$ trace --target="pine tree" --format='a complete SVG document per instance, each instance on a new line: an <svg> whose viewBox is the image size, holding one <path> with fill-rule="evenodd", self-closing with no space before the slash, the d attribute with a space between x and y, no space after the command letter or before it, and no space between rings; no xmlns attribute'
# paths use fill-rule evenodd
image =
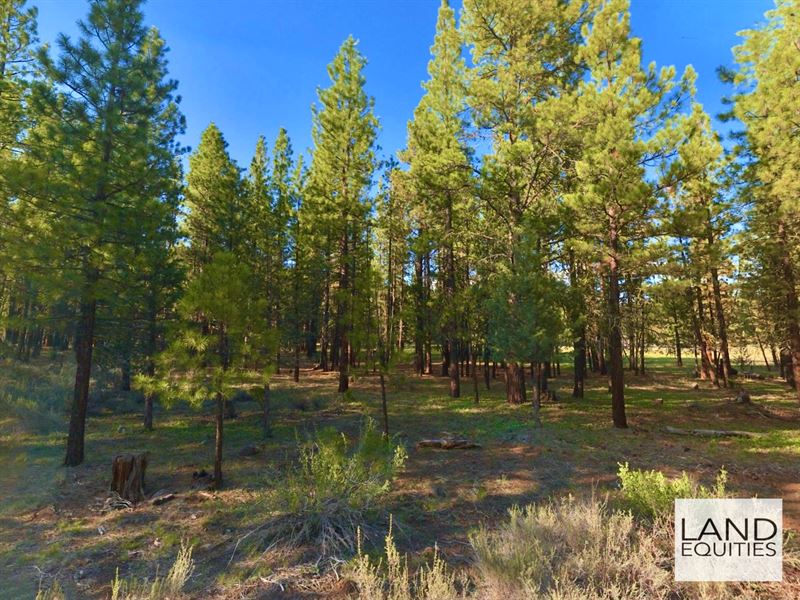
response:
<svg viewBox="0 0 800 600"><path fill-rule="evenodd" d="M289 289L286 272L291 251L290 228L294 210L293 151L287 131L281 127L274 145L271 186L272 190L271 207L272 223L274 228L272 243L273 269L270 275L272 292L271 305L273 326L281 337L286 331L286 308ZM278 352L276 359L276 372L280 372L280 351L281 347L280 339L277 346Z"/></svg>
<svg viewBox="0 0 800 600"><path fill-rule="evenodd" d="M723 198L725 170L722 145L711 127L710 119L699 105L695 105L690 120L691 134L679 150L678 159L673 167L678 181L673 190L677 205L672 206L673 232L679 243L678 251L685 268L683 278L692 285L687 292L692 298L691 306L696 313L694 318L696 342L701 349L701 378L717 381L717 371L726 386L733 372L729 349L726 311L724 307L720 271L726 269L731 249L727 237L733 225L730 204ZM706 311L698 310L705 300L713 307L714 332L709 332L705 316ZM714 359L715 347L719 349L719 366Z"/></svg>
<svg viewBox="0 0 800 600"><path fill-rule="evenodd" d="M360 278L366 275L369 262L366 223L372 208L369 192L375 166L374 147L378 123L373 111L373 101L365 92L363 71L366 61L357 49L355 40L349 36L328 68L331 85L318 91L319 105L313 108L313 154L302 218L317 231L315 242L319 253L325 262L325 278L328 282L325 303L333 305L322 318L331 317L333 324L331 355L339 371L339 393L348 390L351 356L351 339L355 323L356 297ZM336 285L335 294L330 294L330 283L334 279Z"/></svg>
<svg viewBox="0 0 800 600"><path fill-rule="evenodd" d="M423 84L425 92L408 127L408 146L400 157L408 163L409 185L419 212L426 213L423 218L428 235L439 242L438 255L442 293L441 319L443 326L443 375L450 375L450 397L460 397L459 362L459 324L465 319L458 309L458 280L457 248L464 233L463 223L468 213L469 194L472 185L470 151L466 143L466 125L464 118L466 107L466 66L461 54L462 41L456 26L454 10L443 0L439 10L435 37L428 66L429 80Z"/></svg>
<svg viewBox="0 0 800 600"><path fill-rule="evenodd" d="M785 346L790 355L795 383L800 381L800 300L798 296L798 259L800 255L800 232L796 225L800 211L800 139L798 132L797 106L800 102L800 86L796 77L800 69L800 52L797 46L800 35L800 21L797 14L797 3L791 0L777 0L775 9L766 13L767 23L760 28L742 32L743 42L733 50L739 69L733 76L735 87L733 115L746 126L741 152L747 164L747 194L754 202L749 216L750 242L757 247L758 259L767 274L765 283L774 289L780 302L778 326L785 332Z"/></svg>
<svg viewBox="0 0 800 600"><path fill-rule="evenodd" d="M0 336L8 352L24 359L36 350L36 339L43 337L42 325L35 323L43 311L41 292L23 268L19 268L19 242L38 226L36 218L11 200L16 195L9 179L17 168L22 144L21 135L25 130L27 113L25 103L29 90L35 55L32 48L36 40L36 8L25 9L23 0L9 0L0 4ZM0 345L0 354L5 350Z"/></svg>
<svg viewBox="0 0 800 600"><path fill-rule="evenodd" d="M5 161L11 159L9 152L19 144L19 135L25 128L25 110L24 101L29 88L29 78L32 74L35 56L32 48L37 40L36 23L37 11L35 7L25 9L25 0L6 0L0 4L0 157Z"/></svg>
<svg viewBox="0 0 800 600"><path fill-rule="evenodd" d="M31 270L41 273L58 265L47 273L50 288L63 291L63 296L76 306L74 343L77 365L65 464L76 465L84 460L84 433L98 308L114 301L117 282L125 280L138 241L154 236L154 221L143 216L175 193L180 171L176 156L182 151L175 139L185 128L174 94L178 83L167 78L164 42L156 30L144 27L140 0L100 0L92 2L87 20L79 23L80 38L74 42L62 34L57 43L61 55L54 61L44 49L39 58L44 79L33 84L31 108L38 122L28 135L25 173L15 182L20 200L47 219L30 260Z"/></svg>
<svg viewBox="0 0 800 600"><path fill-rule="evenodd" d="M536 286L532 282L546 279L547 258L556 224L557 199L562 191L565 153L570 143L564 124L569 118L565 97L579 80L581 69L575 58L581 25L586 18L584 3L553 0L543 2L529 0L511 3L500 0L469 0L464 3L462 29L467 43L471 45L474 67L471 71L468 99L476 125L491 135L492 153L484 157L478 188L480 209L483 214L484 254L491 258L485 262L485 278L498 277L498 285L490 284L493 289L532 293ZM505 299L508 305L503 311L496 304L489 317L495 340L509 342L508 346L496 349L500 358L506 359L507 400L518 404L526 399L523 361L535 358L518 355L519 347L503 334L514 326L507 320L537 301L512 294ZM537 362L548 359L537 355Z"/></svg>
<svg viewBox="0 0 800 600"><path fill-rule="evenodd" d="M617 427L627 427L624 398L624 379L622 353L621 283L624 277L636 274L634 250L642 245L634 243L654 235L648 228L658 202L655 185L645 180L647 166L658 167L661 157L668 156L680 139L676 110L682 106L682 95L690 93L693 74L689 71L679 86L673 82L674 68L665 68L656 73L654 64L643 70L641 63L641 42L630 36L628 0L609 0L604 2L590 25L584 27L585 43L581 46L580 55L590 74L578 87L573 123L579 128L582 142L581 156L576 165L576 190L570 195L577 218L576 229L584 251L602 264L605 296L613 423Z"/></svg>
<svg viewBox="0 0 800 600"><path fill-rule="evenodd" d="M139 378L139 386L148 393L157 393L166 400L187 400L198 406L213 396L216 405L215 423L214 488L219 489L223 483L222 465L225 409L245 368L253 364L259 348L269 347L270 328L264 317L266 312L264 300L254 293L256 278L249 266L234 254L220 249L190 280L178 305L180 320L172 331L167 349L160 355L156 376Z"/></svg>
<svg viewBox="0 0 800 600"><path fill-rule="evenodd" d="M189 158L189 168L185 193L185 204L188 211L185 221L185 231L191 242L187 255L189 266L192 271L202 270L203 266L211 261L215 252L224 251L238 253L241 257L245 252L247 215L243 198L239 168L227 152L227 144L222 133L215 124L211 123L202 134L200 143L195 151Z"/></svg>

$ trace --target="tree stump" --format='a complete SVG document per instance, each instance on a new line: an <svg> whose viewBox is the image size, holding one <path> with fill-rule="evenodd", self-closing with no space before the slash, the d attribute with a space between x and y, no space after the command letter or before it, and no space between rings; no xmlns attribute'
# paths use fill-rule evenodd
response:
<svg viewBox="0 0 800 600"><path fill-rule="evenodd" d="M137 454L122 454L114 457L112 465L112 474L111 491L116 492L120 497L133 503L137 503L145 499L144 488L144 479L148 460L146 452Z"/></svg>

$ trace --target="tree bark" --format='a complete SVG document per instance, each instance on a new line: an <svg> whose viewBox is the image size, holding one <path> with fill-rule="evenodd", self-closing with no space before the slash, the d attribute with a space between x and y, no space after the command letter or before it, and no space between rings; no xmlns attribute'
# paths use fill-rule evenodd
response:
<svg viewBox="0 0 800 600"><path fill-rule="evenodd" d="M508 362L505 369L506 375L506 380L507 402L513 404L520 404L526 402L525 376L523 367L517 362Z"/></svg>
<svg viewBox="0 0 800 600"><path fill-rule="evenodd" d="M213 489L221 489L223 483L222 464L223 436L224 406L225 402L222 393L217 392L216 397L215 437L215 451L214 470Z"/></svg>
<svg viewBox="0 0 800 600"><path fill-rule="evenodd" d="M490 387L491 376L489 363L490 353L489 349L488 344L485 344L483 352L483 367L485 386L488 391Z"/></svg>
<svg viewBox="0 0 800 600"><path fill-rule="evenodd" d="M271 392L270 385L267 381L264 386L262 402L262 432L264 440L272 436L271 409Z"/></svg>
<svg viewBox="0 0 800 600"><path fill-rule="evenodd" d="M778 228L778 237L780 244L780 259L782 276L785 292L785 300L788 336L788 349L791 356L792 379L795 383L795 388L798 393L798 401L800 401L800 359L800 324L798 320L800 316L800 303L797 292L794 265L789 249L785 224L779 219Z"/></svg>
<svg viewBox="0 0 800 600"><path fill-rule="evenodd" d="M460 385L459 362L451 359L450 370L450 376L449 389L451 398L456 398L460 397ZM455 346L453 343L451 354L455 354Z"/></svg>
<svg viewBox="0 0 800 600"><path fill-rule="evenodd" d="M475 404L478 404L480 399L479 396L479 389L477 367L477 348L473 346L471 348L471 371L472 375L474 396Z"/></svg>
<svg viewBox="0 0 800 600"><path fill-rule="evenodd" d="M385 379L384 375L383 370L381 370L379 376L381 395L381 399L383 423L383 434L385 438L389 438L389 431L388 410L386 394Z"/></svg>
<svg viewBox="0 0 800 600"><path fill-rule="evenodd" d="M349 256L347 232L344 232L340 243L342 264L340 268L339 287L340 298L338 302L337 313L337 327L339 331L339 372L338 393L345 393L349 388L349 366L350 358L349 351L348 326L349 312L345 304L349 301L350 287Z"/></svg>
<svg viewBox="0 0 800 600"><path fill-rule="evenodd" d="M541 383L544 378L542 372L542 366L540 362L536 362L535 371L533 377L533 393L532 406L534 423L536 427L541 427L540 409L542 396Z"/></svg>
<svg viewBox="0 0 800 600"><path fill-rule="evenodd" d="M64 464L68 466L75 466L81 464L84 459L84 448L85 428L91 372L97 302L91 295L93 284L96 280L96 276L92 276L80 304L75 336L76 371L72 406L71 410L66 453Z"/></svg>
<svg viewBox="0 0 800 600"><path fill-rule="evenodd" d="M699 287L689 288L690 299L693 299L692 306L696 301L697 312L692 312L693 325L700 355L700 378L704 380L709 379L715 386L719 387L716 370L714 367L714 362L702 324L703 306L701 292Z"/></svg>
<svg viewBox="0 0 800 600"><path fill-rule="evenodd" d="M416 326L414 333L415 361L415 371L420 377L425 371L425 357L424 334L425 323L424 306L423 260L422 253L415 253L414 268L414 288L415 300L414 305Z"/></svg>
<svg viewBox="0 0 800 600"><path fill-rule="evenodd" d="M581 325L576 330L577 336L574 342L573 349L573 360L574 382L572 396L576 398L584 398L584 393L586 366L586 335L585 326Z"/></svg>
<svg viewBox="0 0 800 600"><path fill-rule="evenodd" d="M727 387L727 383L734 371L731 363L728 338L727 333L727 322L725 317L718 271L715 267L710 269L711 276L717 327L718 332L724 379Z"/></svg>
<svg viewBox="0 0 800 600"><path fill-rule="evenodd" d="M145 473L148 462L147 453L139 454L123 454L115 456L112 463L112 478L110 490L117 493L120 497L133 503L138 503L145 499L144 485Z"/></svg>
<svg viewBox="0 0 800 600"><path fill-rule="evenodd" d="M610 255L608 262L609 280L607 303L608 304L610 381L612 400L612 419L614 427L621 428L627 428L627 423L624 396L624 371L622 353L622 343L619 278L620 278L618 259L619 245L616 219L611 218L609 227Z"/></svg>

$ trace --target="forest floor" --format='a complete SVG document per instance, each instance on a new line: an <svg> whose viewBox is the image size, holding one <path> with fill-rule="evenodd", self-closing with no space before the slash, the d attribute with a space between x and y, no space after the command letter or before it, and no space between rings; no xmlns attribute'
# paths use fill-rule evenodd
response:
<svg viewBox="0 0 800 600"><path fill-rule="evenodd" d="M5 403L0 423L0 595L4 598L34 598L37 588L58 579L70 598L106 598L117 568L121 576L144 576L167 570L182 539L193 545L197 569L188 586L189 596L200 598L298 598L331 597L334 581L315 578L303 555L265 554L258 548L232 553L237 541L263 519L263 493L278 484L296 454L297 441L317 428L330 427L356 434L365 415L380 419L380 394L376 375L357 376L345 398L335 393L336 376L303 368L300 383L293 383L286 371L272 379L276 431L258 454L241 457L242 447L261 442L259 403L239 402L237 419L225 421L224 489L214 493L197 484L192 472L212 469L214 432L210 406L198 411L186 406L156 409L154 432L141 427L141 406L134 394L103 394L94 399L87 428L86 463L76 468L63 468L64 426L58 413L36 412L19 397L46 398L62 406L69 395L69 368L50 359L28 365L0 362L0 404ZM615 494L619 462L637 469L657 469L674 476L684 471L709 484L723 466L728 472L732 495L784 498L784 527L800 531L800 415L795 396L775 373L754 366L765 380L736 380L734 388L718 389L692 378L692 366L675 367L672 357L651 356L645 376L626 373L627 431L612 428L606 378L592 375L583 400L571 399L571 370L549 381L560 401L542 406L542 429L532 428L531 407L506 405L503 380L494 380L487 392L481 380L479 405L473 402L471 379L462 380L463 399L447 398L447 379L434 376L415 377L407 367L387 379L390 430L407 444L409 459L393 489L388 508L397 524L397 543L414 560L424 560L436 545L453 568L469 568L469 531L504 519L510 506L540 501L556 494ZM156 506L146 503L132 510L104 511L112 457L117 453L148 450L147 492L163 489L176 494L175 500ZM447 432L462 435L483 445L479 450L415 449L416 441ZM667 433L665 426L750 431L756 435L746 438L708 438ZM767 412L732 401L742 387Z"/></svg>

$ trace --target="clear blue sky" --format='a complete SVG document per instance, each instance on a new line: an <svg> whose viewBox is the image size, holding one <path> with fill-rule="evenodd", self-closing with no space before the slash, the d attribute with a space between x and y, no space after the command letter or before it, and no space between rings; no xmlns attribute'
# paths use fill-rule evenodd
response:
<svg viewBox="0 0 800 600"><path fill-rule="evenodd" d="M327 85L326 66L348 34L354 34L369 62L366 74L368 92L374 96L382 128L379 140L384 155L393 154L404 145L406 124L419 100L435 26L439 0L151 0L145 7L147 22L158 27L170 48L170 74L179 81L183 112L187 118L186 144L195 147L202 131L212 119L226 135L233 156L243 168L248 165L258 135L263 133L271 142L282 125L289 131L296 153L304 152L311 144L311 104L316 98L316 86ZM689 63L698 71L698 98L712 115L722 111L720 99L728 90L716 80L715 69L720 65L731 65L731 47L737 43L736 32L763 21L763 13L772 6L771 0L631 0L633 34L642 38L646 61L654 60L660 65L674 64L680 72ZM75 33L75 21L87 13L86 0L28 0L39 8L39 31L42 42L52 42L58 32Z"/></svg>

